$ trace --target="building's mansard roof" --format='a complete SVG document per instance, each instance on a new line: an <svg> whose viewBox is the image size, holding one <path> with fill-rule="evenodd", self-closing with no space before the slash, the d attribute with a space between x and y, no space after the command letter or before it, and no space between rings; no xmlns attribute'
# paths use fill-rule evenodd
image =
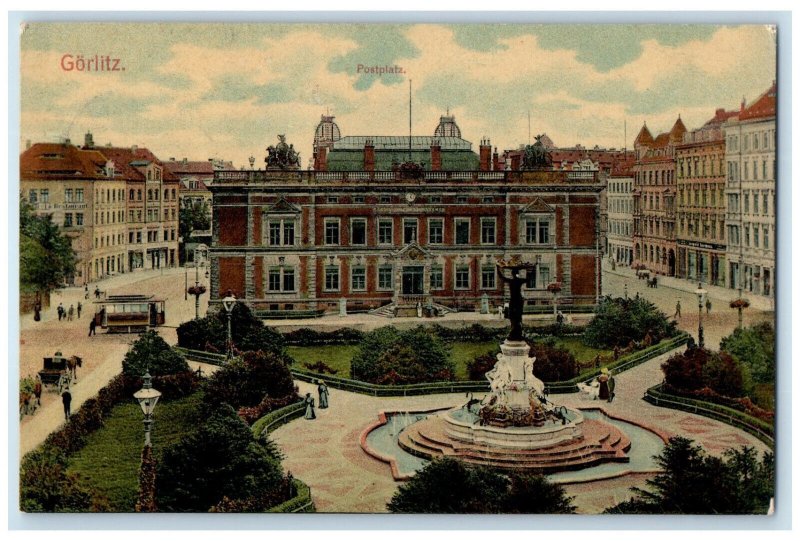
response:
<svg viewBox="0 0 800 541"><path fill-rule="evenodd" d="M364 161L363 146L357 149L347 150L333 150L327 157L327 171L359 171L364 169ZM448 171L471 171L478 170L480 165L479 156L470 150L442 150L441 155L441 170ZM409 155L406 137L406 147L386 150L375 148L375 171L391 171L394 165L409 161ZM424 150L411 150L410 162L423 163L425 170L431 170L431 155L430 150L427 146Z"/></svg>
<svg viewBox="0 0 800 541"><path fill-rule="evenodd" d="M367 142L371 141L376 150L407 151L409 147L409 136L345 136L333 144L333 152L340 150L357 150L362 151ZM472 145L469 141L456 137L415 136L411 136L411 150L422 150L429 151L434 142L438 142L442 150L471 150Z"/></svg>

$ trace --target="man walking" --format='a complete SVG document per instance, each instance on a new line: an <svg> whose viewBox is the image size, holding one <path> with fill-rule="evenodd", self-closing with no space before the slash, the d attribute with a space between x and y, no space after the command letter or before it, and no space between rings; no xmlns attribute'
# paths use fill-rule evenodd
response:
<svg viewBox="0 0 800 541"><path fill-rule="evenodd" d="M68 387L66 388L62 394L62 401L64 409L65 419L69 420L71 413L71 403L72 397Z"/></svg>
<svg viewBox="0 0 800 541"><path fill-rule="evenodd" d="M77 307L77 316L79 320L81 317L82 306L81 302L78 302Z"/></svg>
<svg viewBox="0 0 800 541"><path fill-rule="evenodd" d="M58 316L58 320L61 321L64 315L64 308L62 303L59 303L58 307L57 308Z"/></svg>
<svg viewBox="0 0 800 541"><path fill-rule="evenodd" d="M74 305L70 305L70 306L67 313L67 320L69 321L73 321L74 317L74 311L75 313Z"/></svg>
<svg viewBox="0 0 800 541"><path fill-rule="evenodd" d="M96 335L96 322L94 318L91 318L90 321L89 328L89 332L88 336L91 336Z"/></svg>
<svg viewBox="0 0 800 541"><path fill-rule="evenodd" d="M674 318L676 319L680 319L681 317L681 305L679 299L676 304L676 310Z"/></svg>
<svg viewBox="0 0 800 541"><path fill-rule="evenodd" d="M710 312L712 305L710 299L707 298L705 305L707 312L707 314L710 314Z"/></svg>

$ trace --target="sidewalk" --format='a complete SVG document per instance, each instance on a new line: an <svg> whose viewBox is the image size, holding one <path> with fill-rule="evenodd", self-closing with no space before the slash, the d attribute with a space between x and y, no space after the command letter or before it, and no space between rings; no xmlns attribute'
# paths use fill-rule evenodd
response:
<svg viewBox="0 0 800 541"><path fill-rule="evenodd" d="M697 288L698 282L689 280L659 275L654 275L657 279L658 288L664 287L693 294ZM708 295L713 302L718 301L727 307L729 303L739 297L738 290L703 283L703 288L708 291ZM775 311L775 297L766 297L745 291L741 295L750 302L751 308L763 311ZM603 272L635 280L639 280L634 269L617 265L616 269L612 269L608 259L604 257L602 265Z"/></svg>

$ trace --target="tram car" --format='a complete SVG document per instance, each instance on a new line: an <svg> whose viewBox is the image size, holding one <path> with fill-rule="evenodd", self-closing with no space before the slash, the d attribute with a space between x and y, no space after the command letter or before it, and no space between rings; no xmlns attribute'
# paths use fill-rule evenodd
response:
<svg viewBox="0 0 800 541"><path fill-rule="evenodd" d="M164 325L166 316L165 309L165 300L153 296L139 295L109 295L105 299L95 302L95 323L98 328L106 329L110 333L121 333L143 332L151 328Z"/></svg>

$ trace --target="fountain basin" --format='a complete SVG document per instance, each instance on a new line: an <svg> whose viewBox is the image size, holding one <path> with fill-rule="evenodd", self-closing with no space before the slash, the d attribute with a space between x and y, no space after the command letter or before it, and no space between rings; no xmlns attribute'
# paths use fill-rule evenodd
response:
<svg viewBox="0 0 800 541"><path fill-rule="evenodd" d="M489 446L511 449L530 449L543 448L579 440L582 436L581 425L584 420L583 416L579 411L567 409L567 424L549 422L540 427L508 427L504 428L479 424L479 417L472 412L462 408L452 410L440 415L444 423L445 434L453 440L474 445Z"/></svg>

